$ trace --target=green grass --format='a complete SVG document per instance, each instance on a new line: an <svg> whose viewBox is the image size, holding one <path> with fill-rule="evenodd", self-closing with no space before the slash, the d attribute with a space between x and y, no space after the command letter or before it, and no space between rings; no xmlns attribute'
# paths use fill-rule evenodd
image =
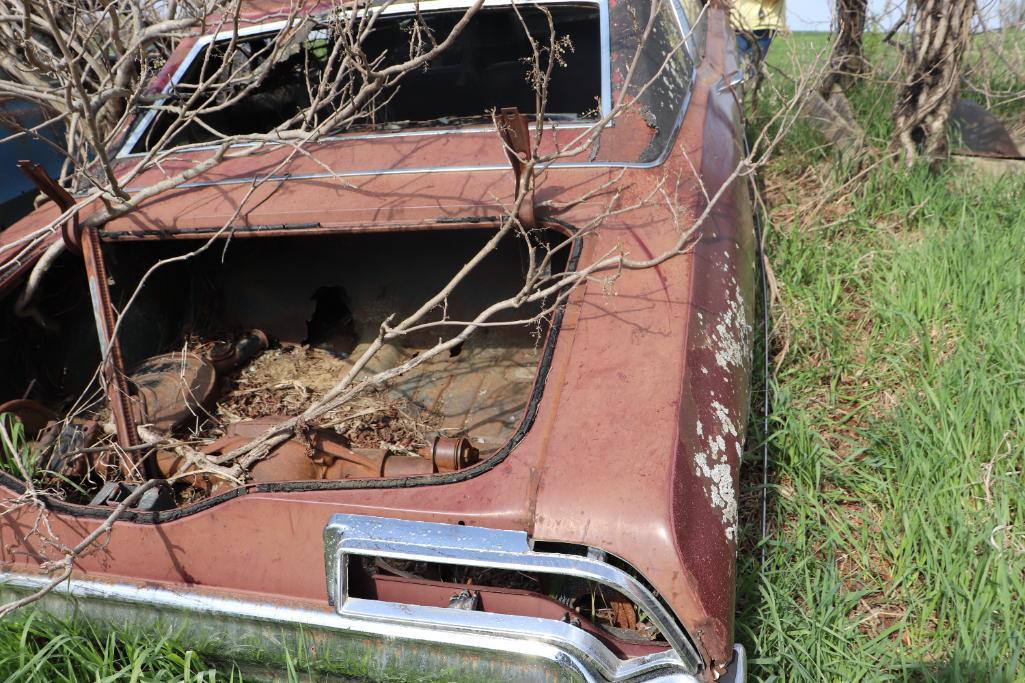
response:
<svg viewBox="0 0 1025 683"><path fill-rule="evenodd" d="M26 441L23 424L8 413L0 413L0 470L7 472L16 476L20 476L20 469L14 456L11 452L12 447L21 457L21 463L29 477L35 475L36 463L31 454L25 446Z"/></svg>
<svg viewBox="0 0 1025 683"><path fill-rule="evenodd" d="M168 635L141 631L101 634L80 623L64 623L53 618L30 614L24 614L20 617L0 621L0 675L6 681L22 683L134 682L138 681L157 682L208 683L242 681L242 676L230 669L220 672L209 666L195 653L174 642Z"/></svg>
<svg viewBox="0 0 1025 683"><path fill-rule="evenodd" d="M820 212L807 200L837 186L845 173L827 152L809 150L814 136L799 128L789 137L765 175L773 217L768 229L768 255L780 288L779 325L790 346L772 382L774 397L770 443L773 462L769 537L764 568L751 553L743 553L737 624L741 639L748 645L756 679L798 681L882 680L1025 681L1025 419L1025 181L1025 177L981 180L950 167L936 175L885 163ZM852 93L852 103L871 137L885 145L893 89L869 82ZM811 159L820 165L814 175L800 177ZM758 529L747 529L749 548Z"/></svg>

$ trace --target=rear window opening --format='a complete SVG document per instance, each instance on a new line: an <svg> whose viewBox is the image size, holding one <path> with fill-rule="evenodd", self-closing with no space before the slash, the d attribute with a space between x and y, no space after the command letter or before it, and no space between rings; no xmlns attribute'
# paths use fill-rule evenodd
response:
<svg viewBox="0 0 1025 683"><path fill-rule="evenodd" d="M530 74L534 57L528 34L537 42L543 67L547 62L553 26L558 55L552 72L544 112L547 118L562 120L596 120L601 107L601 51L599 7L592 3L545 4L545 11L529 4L518 8L519 17L511 6L482 8L454 43L430 62L403 75L396 85L377 95L361 125L390 128L418 124L450 125L461 122L490 120L490 110L514 106L525 114L538 114L537 98ZM173 145L199 144L217 139L214 130L225 136L266 133L284 124L297 125L294 117L310 107L310 89L320 86L335 40L335 30L327 24L310 32L300 48L271 66L257 87L232 105L200 115L201 124L193 123L172 134ZM209 78L228 59L235 70L222 98L247 85L260 74L275 34L261 34L239 40L232 55L228 54L230 41L220 40L199 51L162 106L181 106L195 92L197 83ZM406 13L381 14L361 47L369 59L381 58L383 67L409 59L416 17ZM444 40L465 12L463 8L420 12L425 42ZM161 111L152 120L144 119L130 153L145 152L163 138L178 115ZM342 104L341 96L314 114L321 118Z"/></svg>
<svg viewBox="0 0 1025 683"><path fill-rule="evenodd" d="M123 319L121 338L136 421L152 432L173 437L217 457L287 419L298 415L335 385L369 347L388 315L407 316L439 290L494 235L491 230L475 228L391 233L235 238L223 255L220 246L155 271ZM513 441L537 390L535 383L551 320L538 323L483 328L458 345L330 412L248 470L251 482L266 483L410 478L456 473L491 457ZM25 373L0 378L0 404L9 397L29 396L29 404L19 409L39 479L63 490L71 503L113 504L129 490L105 485L120 478L104 454L79 452L111 443L112 416L101 391L92 391L85 404L75 400L89 386L100 359L95 336L83 335L66 344L60 330L90 330L92 313L83 270L73 262L60 262L40 299L40 315L52 324L49 330L12 316L11 335L0 335L0 353L20 361ZM515 294L522 284L527 248L521 238L512 236L500 243L452 294L444 310L450 320L469 320L492 303ZM159 260L194 251L196 239L108 243L105 249L115 308L121 310L145 272ZM440 327L413 333L380 349L360 377L394 367L426 352L458 328ZM184 506L235 487L231 481L203 475L182 478L154 509ZM186 471L181 454L164 448L149 455L160 476L167 478ZM563 243L563 233L539 231L534 237L540 246ZM507 320L530 319L541 306L511 312ZM567 266L561 257L552 270ZM428 319L441 319L439 308Z"/></svg>

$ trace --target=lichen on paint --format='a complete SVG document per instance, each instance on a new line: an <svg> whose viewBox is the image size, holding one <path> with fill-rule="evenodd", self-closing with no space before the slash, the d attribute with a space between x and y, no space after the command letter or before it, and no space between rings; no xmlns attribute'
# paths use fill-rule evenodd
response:
<svg viewBox="0 0 1025 683"><path fill-rule="evenodd" d="M738 517L738 508L736 495L734 490L731 467L728 462L718 462L709 466L707 455L703 452L695 453L694 459L696 474L710 480L710 485L706 492L710 497L712 506L720 510L727 540L735 543L737 539Z"/></svg>
<svg viewBox="0 0 1025 683"><path fill-rule="evenodd" d="M725 370L732 368L741 368L745 366L751 354L752 327L747 318L746 305L737 285L735 278L730 278L734 296L728 297L726 309L711 328L709 339L717 366Z"/></svg>
<svg viewBox="0 0 1025 683"><path fill-rule="evenodd" d="M707 434L705 426L699 419L696 424L698 437L704 441L705 448L694 455L695 474L709 481L705 491L712 506L720 511L725 534L728 541L736 543L738 531L738 505L733 485L732 470L729 454L731 445L739 463L742 452L742 443L743 435L727 407L713 398L709 403L713 418L713 423Z"/></svg>
<svg viewBox="0 0 1025 683"><path fill-rule="evenodd" d="M741 459L744 435L740 418L723 401L732 405L732 399L720 401L714 389L707 388L706 411L697 422L697 437L701 443L700 451L693 455L694 474L702 481L704 491L711 506L720 513L725 536L728 542L736 544L738 537L738 504L733 475ZM699 318L706 326L709 348L716 362L700 368L703 375L716 374L728 383L736 379L735 371L745 369L751 357L752 328L747 315L747 305L739 290L736 278L731 277L727 286L729 290L724 311L707 319Z"/></svg>
<svg viewBox="0 0 1025 683"><path fill-rule="evenodd" d="M717 422L722 429L733 437L737 437L739 434L738 426L733 422L727 409L723 404L716 400L712 400L710 404Z"/></svg>

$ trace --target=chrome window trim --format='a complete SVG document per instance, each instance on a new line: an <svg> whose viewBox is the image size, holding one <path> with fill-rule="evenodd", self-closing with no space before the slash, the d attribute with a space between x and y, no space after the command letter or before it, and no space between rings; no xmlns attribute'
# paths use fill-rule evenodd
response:
<svg viewBox="0 0 1025 683"><path fill-rule="evenodd" d="M611 111L611 56L608 0L511 0L527 5L562 4L597 4L599 11L599 39L601 55L600 74L601 83L600 110L604 117ZM279 31L287 26L287 19L241 28L236 31L223 31L216 34L207 34L198 38L161 92L166 96L180 80L202 50L213 42L229 39L234 36L245 37ZM145 156L147 152L130 152L156 117L157 110L151 107L139 121L132 125L131 131L114 159L129 159ZM421 12L467 8L473 6L473 0L424 0L418 4ZM394 3L381 10L381 16L416 12L417 3ZM351 135L324 136L323 141L329 141L389 136L389 132ZM440 133L471 132L458 129L444 129L424 131L408 131L403 134L409 136L435 135ZM510 6L510 0L484 0L482 8ZM202 145L182 150L189 152L215 148L215 145ZM584 122L567 124L559 127L587 128L592 124ZM166 101L165 97L156 102L157 107ZM678 0L670 0L678 8ZM495 130L492 126L482 130ZM247 146L243 143L235 146Z"/></svg>
<svg viewBox="0 0 1025 683"><path fill-rule="evenodd" d="M328 594L339 615L398 624L428 624L441 622L450 627L499 636L516 634L516 629L529 629L524 634L572 650L589 641L591 656L606 677L617 680L668 666L687 674L695 674L701 669L701 659L687 635L674 617L643 584L625 571L592 557L532 551L526 532L368 516L335 514L325 528L324 541ZM672 648L668 652L620 661L595 638L581 629L553 620L500 615L361 599L349 596L346 578L349 558L355 555L563 575L589 580L616 590L639 606L652 620Z"/></svg>

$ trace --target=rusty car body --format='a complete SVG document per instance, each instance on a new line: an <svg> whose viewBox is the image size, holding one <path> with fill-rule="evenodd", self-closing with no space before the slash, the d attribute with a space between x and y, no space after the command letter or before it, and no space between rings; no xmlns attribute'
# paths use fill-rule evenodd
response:
<svg viewBox="0 0 1025 683"><path fill-rule="evenodd" d="M633 254L656 255L676 241L681 225L664 203L639 201L659 185L693 218L708 210L686 252L656 267L624 273L611 292L594 279L577 288L542 327L491 331L391 386L389 397L429 409L438 436L412 455L400 457L377 443L403 438L373 422L368 440L353 432L297 435L240 485L196 478L190 497L166 490L124 513L101 547L76 559L74 576L41 599L45 609L111 624L172 624L227 658L266 664L291 647L321 670L372 678L409 676L421 680L743 680L745 655L734 639L738 477L749 403L755 243L747 185L732 180L743 151L733 40L723 8L675 0L666 3L657 29L687 42L651 92L645 116L625 116L606 127L596 148L553 164L537 177L534 192L539 239L558 239L589 218L581 207L550 217L543 206L614 182L636 208L611 217L558 265L566 270L619 246ZM197 427L201 412L222 425L214 453L259 434L290 408L254 399L246 384L258 369L291 391L297 374L331 384L388 313L416 303L445 280L492 232L515 189L509 161L492 125L443 119L458 93L429 98L442 81L417 83L398 117L433 122L344 133L316 143L316 160L272 147L258 155L226 160L192 181L157 195L134 211L77 235L51 270L35 305L49 328L13 309L34 263L60 231L19 250L10 247L60 215L62 194L0 234L0 403L37 434L62 423L51 443L85 443L106 419L124 446L135 446L135 423ZM629 0L541 0L573 27L580 72L559 111L577 112L553 125L543 144L554 148L586 123L580 103L594 98L606 109L616 93L637 2ZM230 225L231 246L164 269L124 320L110 354L128 373L108 378L114 392L94 398L92 421L59 421L100 363L99 342L110 342L124 298L156 261L181 254ZM0 518L0 593L7 597L32 593L50 581L42 566L56 552L30 533L38 510L26 505ZM105 492L46 497L51 531L71 546L101 525L119 495L116 483ZM516 244L503 244L451 305L468 312L511 284L520 268ZM219 36L198 34L180 44L155 87L168 89ZM160 117L142 113L127 131L118 155L130 164ZM256 37L277 29L267 7L253 4L241 33ZM189 161L184 152L136 179L140 188ZM168 374L187 379L190 403L160 393ZM176 467L173 452L138 463L157 477ZM5 472L0 490L8 501L24 493L25 483ZM432 340L415 340L385 353L391 363ZM465 8L459 0L426 0L423 12ZM492 62L477 83L494 82L507 63ZM274 173L237 212L255 177ZM489 0L482 13L499 13L508 3ZM230 407L218 395L227 385L235 392ZM415 109L428 98L439 111Z"/></svg>

